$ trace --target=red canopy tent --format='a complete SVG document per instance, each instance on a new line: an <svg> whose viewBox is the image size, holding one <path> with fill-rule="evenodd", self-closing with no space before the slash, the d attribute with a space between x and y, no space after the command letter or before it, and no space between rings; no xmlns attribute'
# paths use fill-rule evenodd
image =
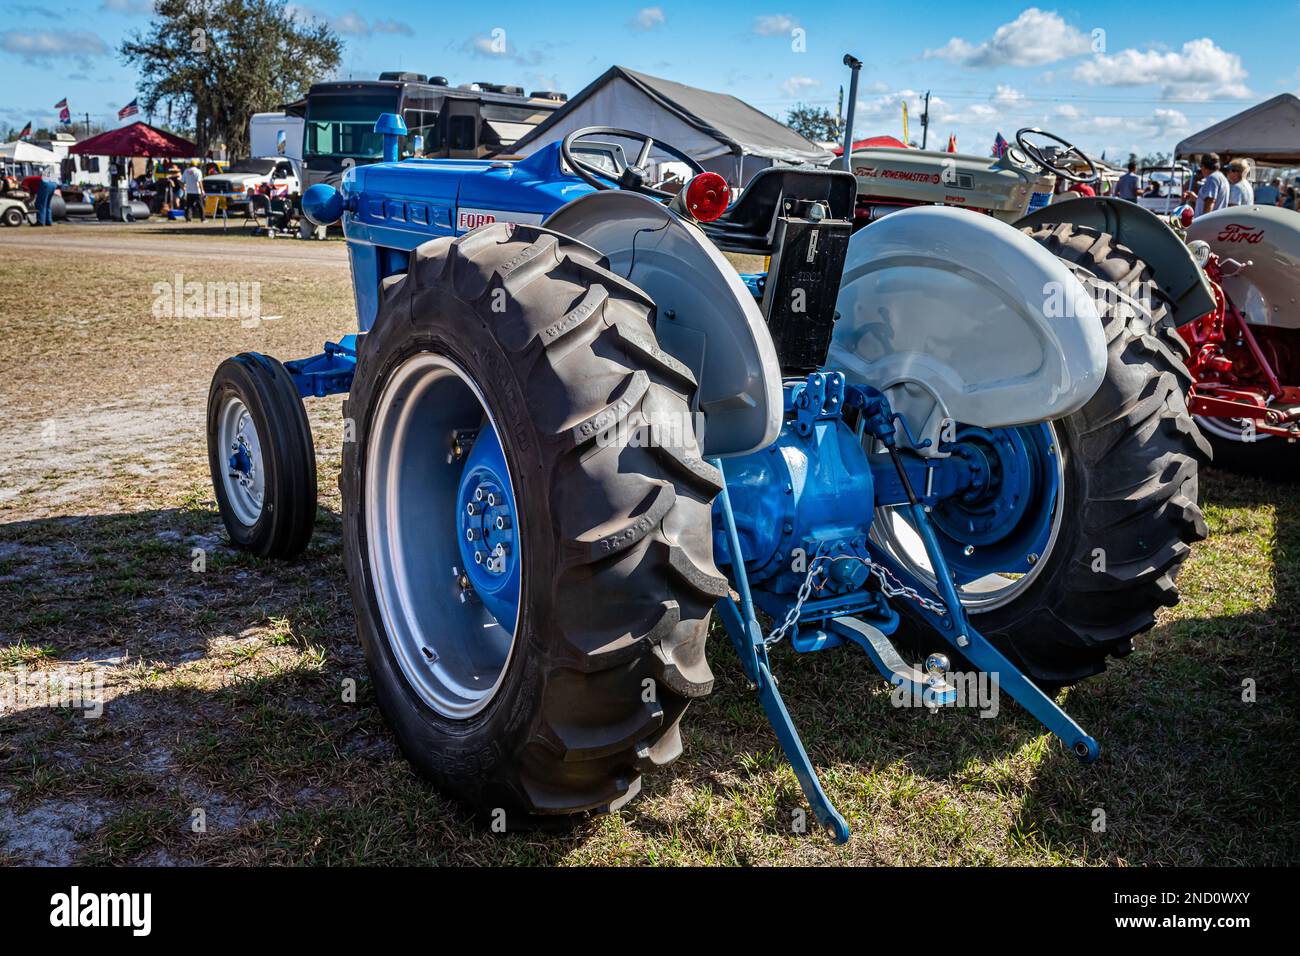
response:
<svg viewBox="0 0 1300 956"><path fill-rule="evenodd" d="M153 127L143 122L136 123L100 134L81 141L70 147L70 152L89 155L156 158L171 157L196 157L201 155L198 146L186 139Z"/></svg>
<svg viewBox="0 0 1300 956"><path fill-rule="evenodd" d="M898 148L907 148L907 144L894 137L886 135L882 135L858 140L853 143L853 150L856 151L867 148L885 147ZM842 144L832 148L835 155L842 155L843 149Z"/></svg>

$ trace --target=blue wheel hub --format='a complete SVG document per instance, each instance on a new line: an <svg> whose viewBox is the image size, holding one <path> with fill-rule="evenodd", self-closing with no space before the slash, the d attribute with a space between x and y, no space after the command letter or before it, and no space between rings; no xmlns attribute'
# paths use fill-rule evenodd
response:
<svg viewBox="0 0 1300 956"><path fill-rule="evenodd" d="M1042 558L1050 539L1054 509L1060 489L1052 431L1046 424L1011 428L988 429L960 424L951 449L953 456L966 462L972 474L972 485L965 492L936 504L932 516L945 557L961 584L995 573L1026 573Z"/></svg>
<svg viewBox="0 0 1300 956"><path fill-rule="evenodd" d="M457 495L458 512L456 525L465 573L474 592L503 627L515 620L519 590L520 568L516 504L503 451L494 429L486 426L475 440L465 463Z"/></svg>

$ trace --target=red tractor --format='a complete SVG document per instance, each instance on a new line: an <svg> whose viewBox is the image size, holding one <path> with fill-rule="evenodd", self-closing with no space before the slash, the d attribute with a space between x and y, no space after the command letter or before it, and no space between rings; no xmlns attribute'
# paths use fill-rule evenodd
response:
<svg viewBox="0 0 1300 956"><path fill-rule="evenodd" d="M1178 330L1192 350L1187 362L1196 380L1188 398L1189 408L1225 464L1270 465L1300 436L1300 250L1300 213L1276 207L1251 206L1225 209L1194 219L1186 233L1194 258L1202 266L1214 292L1216 308Z"/></svg>

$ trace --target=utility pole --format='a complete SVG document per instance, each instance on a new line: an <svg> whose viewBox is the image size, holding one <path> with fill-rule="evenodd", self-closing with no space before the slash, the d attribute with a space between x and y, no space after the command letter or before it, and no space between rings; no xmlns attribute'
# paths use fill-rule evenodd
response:
<svg viewBox="0 0 1300 956"><path fill-rule="evenodd" d="M928 139L929 115L929 111L930 91L927 90L924 96L924 104L922 118L923 137L921 147L924 151L926 147Z"/></svg>

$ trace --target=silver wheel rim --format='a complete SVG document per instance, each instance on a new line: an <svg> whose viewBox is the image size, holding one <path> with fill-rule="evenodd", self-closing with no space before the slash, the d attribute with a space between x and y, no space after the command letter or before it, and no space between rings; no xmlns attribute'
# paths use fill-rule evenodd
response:
<svg viewBox="0 0 1300 956"><path fill-rule="evenodd" d="M480 602L466 598L460 585L461 561L456 528L461 462L449 455L455 430L497 428L479 388L455 362L429 352L406 359L394 372L382 391L368 439L364 493L365 523L371 577L384 636L409 685L424 703L446 718L467 719L487 707L500 688L512 656L519 615L512 621L498 621Z"/></svg>
<svg viewBox="0 0 1300 956"><path fill-rule="evenodd" d="M251 527L257 522L263 507L265 488L265 471L259 436L251 414L243 402L237 397L229 396L222 407L219 418L218 439L224 458L223 487L229 508L241 525Z"/></svg>
<svg viewBox="0 0 1300 956"><path fill-rule="evenodd" d="M1245 438L1245 430L1241 423L1245 421L1244 419L1229 419L1197 415L1192 417L1201 429L1217 438L1242 444L1256 444L1274 437L1273 435L1256 431L1252 440L1248 442Z"/></svg>
<svg viewBox="0 0 1300 956"><path fill-rule="evenodd" d="M1053 510L1050 532L1045 548L1028 571L1013 578L997 571L957 587L963 607L971 613L983 613L1002 607L1019 597L1039 576L1055 546L1063 520L1062 495L1058 494ZM871 534L872 539L914 576L931 588L936 588L937 581L920 536L905 519L903 508L891 506L876 508ZM1057 471L1057 488L1065 489L1063 456L1057 452L1051 456ZM1054 427L1049 423L1054 448L1060 447Z"/></svg>

